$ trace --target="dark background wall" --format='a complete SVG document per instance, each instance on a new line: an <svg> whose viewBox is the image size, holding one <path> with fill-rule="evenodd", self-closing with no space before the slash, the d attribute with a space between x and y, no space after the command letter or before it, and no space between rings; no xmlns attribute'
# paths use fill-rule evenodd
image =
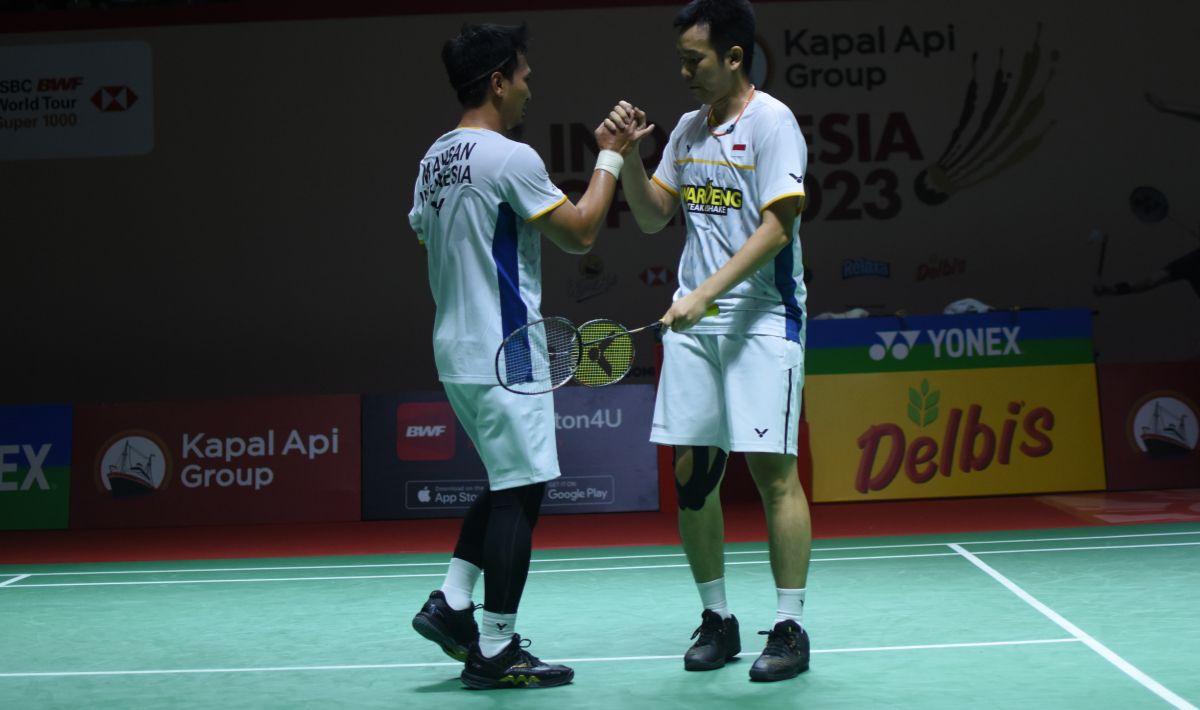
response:
<svg viewBox="0 0 1200 710"><path fill-rule="evenodd" d="M677 77L671 5L596 8L516 2L482 12L477 3L438 5L443 14L389 15L382 4L234 3L170 10L0 14L0 47L138 41L152 48L153 148L145 155L0 161L0 241L3 403L207 398L288 393L382 392L436 387L428 337L432 311L421 253L407 224L415 165L428 144L459 117L437 56L441 44L464 20L530 21L535 99L523 137L547 159L553 178L569 190L590 173L591 154L558 147L575 125L593 127L617 98L629 97L648 108L666 133L681 112L693 108ZM1091 295L1097 256L1085 239L1096 226L1111 232L1108 275L1132 279L1195 247L1194 157L1200 149L1200 124L1156 111L1144 98L1148 91L1200 104L1194 77L1196 3L1151 0L1132 18L1116 0L1073 9L1023 2L964 8L960 2L758 2L761 40L773 70L763 86L809 119L813 175L850 171L862 184L861 202L880 198L867 179L877 168L895 172L905 209L890 218L829 219L831 204L843 188L825 185L825 213L801 230L811 269L812 313L862 306L873 312L936 312L953 299L972 295L999 307L1095 307L1100 357L1115 360L1185 359L1197 353L1200 299L1182 282L1138 298L1099 299ZM643 267L675 264L682 230L651 239L639 234L627 214L616 212L591 260L546 252L546 313L643 321L665 310L671 289L648 290L638 279ZM973 76L982 102L1000 75L1015 83L1033 47L1038 51L1030 104L1042 90L1041 102L1011 148L939 206L915 198L913 187L950 141ZM893 47L901 31L953 33L954 46L931 54L889 51L832 58L798 50L798 33L867 35L884 26ZM865 155L837 161L838 140L865 129L877 147L888 115L904 114L922 154ZM799 63L828 69L885 68L889 81L871 90L800 84ZM1153 184L1169 195L1179 224L1144 224L1129 213L1128 196L1139 184ZM892 272L885 278L842 278L847 258L887 262ZM940 260L953 266L942 279L917 278L921 267ZM824 116L846 115L849 128L821 130ZM1040 136L1039 143L1011 161L1017 147Z"/></svg>

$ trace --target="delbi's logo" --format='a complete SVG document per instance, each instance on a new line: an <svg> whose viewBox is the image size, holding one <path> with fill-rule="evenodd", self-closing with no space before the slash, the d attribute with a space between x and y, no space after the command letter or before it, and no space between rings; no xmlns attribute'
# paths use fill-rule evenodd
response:
<svg viewBox="0 0 1200 710"><path fill-rule="evenodd" d="M1051 454L1055 445L1049 434L1055 427L1055 414L1045 406L1029 406L1024 402L1009 402L1002 420L978 404L949 408L940 431L930 429L943 413L941 390L933 389L927 379L908 389L906 417L919 431L910 439L900 424L888 422L872 425L858 437L857 444L861 453L855 481L855 489L862 494L887 488L901 471L915 484L925 484L939 474L948 477L954 474L986 471L995 463L1006 467L1015 456L1038 458Z"/></svg>
<svg viewBox="0 0 1200 710"><path fill-rule="evenodd" d="M404 461L420 461L449 460L454 457L456 444L456 431L455 416L449 402L418 402L400 404L397 410L397 439L396 450L398 459Z"/></svg>
<svg viewBox="0 0 1200 710"><path fill-rule="evenodd" d="M708 214L727 215L730 208L740 210L742 206L742 193L741 189L714 186L710 179L704 186L690 185L681 185L680 196L686 207L686 211Z"/></svg>
<svg viewBox="0 0 1200 710"><path fill-rule="evenodd" d="M1135 406L1129 424L1129 433L1132 445L1139 451L1152 458L1173 457L1196 452L1198 442L1197 421L1197 409L1181 395L1174 393L1156 393L1146 397Z"/></svg>
<svg viewBox="0 0 1200 710"><path fill-rule="evenodd" d="M118 498L146 495L166 487L170 480L172 467L165 444L153 433L142 431L120 433L101 450L96 473L98 486Z"/></svg>

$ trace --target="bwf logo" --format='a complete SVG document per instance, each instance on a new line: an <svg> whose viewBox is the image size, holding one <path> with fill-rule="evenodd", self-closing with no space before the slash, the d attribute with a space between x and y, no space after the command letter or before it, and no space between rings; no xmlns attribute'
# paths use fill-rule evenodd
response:
<svg viewBox="0 0 1200 710"><path fill-rule="evenodd" d="M403 461L449 460L454 458L456 443L455 415L448 402L402 403L397 409L397 440L396 447L397 457Z"/></svg>
<svg viewBox="0 0 1200 710"><path fill-rule="evenodd" d="M903 360L907 358L920 335L921 330L909 330L907 331L885 331L875 333L883 342L872 345L869 350L869 357L875 361L881 361L890 353L896 360Z"/></svg>

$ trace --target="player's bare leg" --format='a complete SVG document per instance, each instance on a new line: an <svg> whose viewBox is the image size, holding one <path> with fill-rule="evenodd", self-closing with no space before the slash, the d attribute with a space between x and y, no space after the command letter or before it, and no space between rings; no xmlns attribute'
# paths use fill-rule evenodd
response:
<svg viewBox="0 0 1200 710"><path fill-rule="evenodd" d="M694 671L714 670L721 667L741 651L738 621L729 611L724 586L724 523L719 490L724 473L726 457L724 452L714 447L677 447L676 478L679 501L679 527L681 540L704 607L700 625L691 636L695 641L684 656L684 669Z"/></svg>
<svg viewBox="0 0 1200 710"><path fill-rule="evenodd" d="M723 465L716 473L716 484L703 498L703 505L698 508L694 507L700 500L681 502L678 521L681 540L695 581L699 583L709 582L724 576L723 548L724 544L724 523L720 497L720 481L724 473ZM695 484L692 479L696 475L694 447L681 447L675 465L676 480L682 490L686 490Z"/></svg>
<svg viewBox="0 0 1200 710"><path fill-rule="evenodd" d="M777 588L804 589L806 585L811 552L811 523L808 503L797 474L796 457L791 455L768 453L746 453L747 463L762 499L767 524L770 562Z"/></svg>
<svg viewBox="0 0 1200 710"><path fill-rule="evenodd" d="M797 474L795 456L771 453L746 453L747 462L762 499L768 528L769 556L778 596L778 604L774 626L770 631L764 651L754 663L750 671L751 679L757 681L775 681L793 677L809 667L809 638L801 625L801 621L811 552L811 521L807 500Z"/></svg>

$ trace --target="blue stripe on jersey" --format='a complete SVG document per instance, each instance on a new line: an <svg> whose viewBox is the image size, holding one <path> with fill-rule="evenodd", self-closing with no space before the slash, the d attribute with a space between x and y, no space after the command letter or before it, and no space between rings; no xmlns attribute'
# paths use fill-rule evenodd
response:
<svg viewBox="0 0 1200 710"><path fill-rule="evenodd" d="M793 275L794 263L794 244L790 242L777 255L774 260L774 275L775 285L780 294L781 300L785 309L786 337L790 341L799 342L803 317L803 313L796 299L797 284Z"/></svg>
<svg viewBox="0 0 1200 710"><path fill-rule="evenodd" d="M520 295L517 222L515 213L508 203L500 203L492 244L492 255L496 265L500 304L502 335L506 337L527 323L527 309ZM508 342L505 347L506 382L513 383L533 381L528 335Z"/></svg>

